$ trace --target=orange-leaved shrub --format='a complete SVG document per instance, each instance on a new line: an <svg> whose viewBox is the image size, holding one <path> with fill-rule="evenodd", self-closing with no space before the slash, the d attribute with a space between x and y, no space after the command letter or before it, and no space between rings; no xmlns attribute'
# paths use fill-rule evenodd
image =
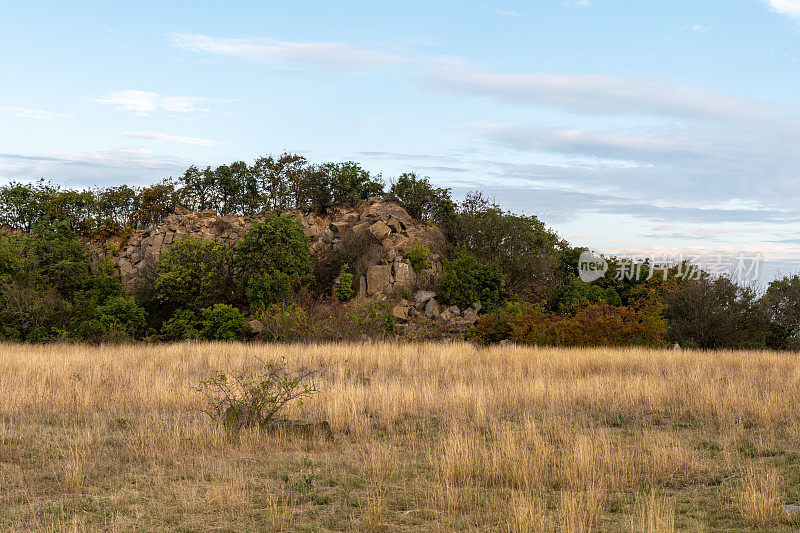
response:
<svg viewBox="0 0 800 533"><path fill-rule="evenodd" d="M615 346L663 346L667 328L666 322L661 315L661 306L650 301L638 306L613 306L605 302L598 302L572 313L553 313L539 307L519 305L507 305L499 311L480 318L471 332L471 338L476 341L489 343L506 339L521 344L572 347Z"/></svg>

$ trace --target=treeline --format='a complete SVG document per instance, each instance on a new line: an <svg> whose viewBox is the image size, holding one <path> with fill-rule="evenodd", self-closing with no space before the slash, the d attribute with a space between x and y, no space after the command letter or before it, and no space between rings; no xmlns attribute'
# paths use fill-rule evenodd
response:
<svg viewBox="0 0 800 533"><path fill-rule="evenodd" d="M368 302L357 307L343 303L354 295L355 262L373 243L344 240L335 257L310 257L310 243L297 220L280 214L292 209L324 211L334 204L351 204L378 195L398 202L414 217L440 226L452 247L437 285L423 288L434 290L439 304L474 310L480 317L466 335L477 342L511 341L526 344L568 346L663 346L674 343L700 349L747 348L800 349L800 277L794 276L774 281L763 292L735 283L732 279L699 271L697 276L685 277L683 264L652 275L650 262L637 266L639 277L620 275L631 271L630 259L610 258L608 274L588 284L578 277L578 257L586 249L569 245L536 217L509 213L476 191L461 202L454 201L448 189L433 186L427 177L406 173L387 183L352 162L313 164L301 156L287 153L258 159L250 166L243 161L204 170L192 166L181 176L146 188L119 187L74 191L43 182L28 184L13 182L0 188L0 222L25 233L0 236L0 338L19 341L152 339L246 339L250 334L248 321L257 318L262 338L277 340L354 340L396 335L390 302ZM110 258L98 266L89 264L87 249L79 237L102 237L156 224L180 205L197 211L264 216L234 248L186 236L164 253L133 294L125 293ZM406 252L419 272L430 266L430 250L421 242ZM414 331L419 339L447 334L446 325L422 320Z"/></svg>
<svg viewBox="0 0 800 533"><path fill-rule="evenodd" d="M294 209L312 209L323 210L334 204L349 204L385 193L383 181L353 162L312 164L300 155L285 153L277 157L270 156L259 158L251 165L241 161L212 168L189 167L177 180L169 179L148 187L120 186L77 190L65 189L44 180L32 184L13 181L0 187L0 224L28 232L40 221L66 221L78 234L102 237L160 223L178 204L197 211L213 210L222 215L233 214L254 215L268 212L279 213ZM395 185L410 198L419 191L405 185L406 177L402 176Z"/></svg>

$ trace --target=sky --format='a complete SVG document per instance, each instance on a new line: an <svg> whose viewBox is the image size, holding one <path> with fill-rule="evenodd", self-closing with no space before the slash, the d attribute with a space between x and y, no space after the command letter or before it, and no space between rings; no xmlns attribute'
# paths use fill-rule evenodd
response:
<svg viewBox="0 0 800 533"><path fill-rule="evenodd" d="M64 186L146 185L181 173L190 165L217 165L292 150L316 162L355 160L387 181L409 170L428 176L435 185L451 188L457 199L477 188L509 210L539 217L568 241L603 253L674 257L750 254L763 257L761 278L800 271L800 0L601 0L294 2L35 2L0 2L0 182L45 178Z"/></svg>

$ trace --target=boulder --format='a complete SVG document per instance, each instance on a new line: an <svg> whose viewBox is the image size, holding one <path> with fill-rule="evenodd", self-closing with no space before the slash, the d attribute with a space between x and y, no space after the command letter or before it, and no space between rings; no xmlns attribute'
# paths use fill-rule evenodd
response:
<svg viewBox="0 0 800 533"><path fill-rule="evenodd" d="M424 313L427 318L438 319L440 315L440 307L438 303L434 298L428 300L425 308Z"/></svg>
<svg viewBox="0 0 800 533"><path fill-rule="evenodd" d="M453 305L448 307L441 313L441 317L443 321L448 321L454 318L461 316L461 311L458 307Z"/></svg>
<svg viewBox="0 0 800 533"><path fill-rule="evenodd" d="M345 222L334 222L329 225L329 229L335 234L340 234L344 232L349 226L349 224Z"/></svg>
<svg viewBox="0 0 800 533"><path fill-rule="evenodd" d="M436 294L435 292L423 290L419 290L414 295L414 299L416 303L421 305L426 303L433 298L435 298Z"/></svg>
<svg viewBox="0 0 800 533"><path fill-rule="evenodd" d="M392 316L399 320L399 321L404 322L408 320L409 314L409 307L402 305L397 305L392 308Z"/></svg>
<svg viewBox="0 0 800 533"><path fill-rule="evenodd" d="M469 324L470 325L474 324L477 321L478 317L477 313L472 309L467 309L463 314L463 320Z"/></svg>
<svg viewBox="0 0 800 533"><path fill-rule="evenodd" d="M259 333L263 331L264 330L264 326L262 322L256 319L255 319L248 321L248 324L253 333Z"/></svg>
<svg viewBox="0 0 800 533"><path fill-rule="evenodd" d="M391 232L391 230L387 224L379 220L370 226L369 230L375 238L379 241L381 241L388 236Z"/></svg>
<svg viewBox="0 0 800 533"><path fill-rule="evenodd" d="M214 210L204 210L199 213L200 218L201 217L205 218L216 217L218 213Z"/></svg>
<svg viewBox="0 0 800 533"><path fill-rule="evenodd" d="M367 298L367 290L366 279L364 275L359 277L358 287L357 298L362 299Z"/></svg>
<svg viewBox="0 0 800 533"><path fill-rule="evenodd" d="M175 215L186 215L190 213L191 211L185 207L180 205L176 205L174 211Z"/></svg>
<svg viewBox="0 0 800 533"><path fill-rule="evenodd" d="M399 219L395 218L390 218L386 223L391 229L395 233L402 233L405 229L405 225Z"/></svg>
<svg viewBox="0 0 800 533"><path fill-rule="evenodd" d="M353 232L358 233L365 231L369 228L370 228L371 224L368 220L363 222L359 223L352 228Z"/></svg>
<svg viewBox="0 0 800 533"><path fill-rule="evenodd" d="M391 265L375 265L368 268L366 275L367 295L374 295L382 293L386 290L392 280Z"/></svg>
<svg viewBox="0 0 800 533"><path fill-rule="evenodd" d="M416 276L412 267L409 263L395 262L394 265L394 276L395 284L410 289L414 287L416 283Z"/></svg>

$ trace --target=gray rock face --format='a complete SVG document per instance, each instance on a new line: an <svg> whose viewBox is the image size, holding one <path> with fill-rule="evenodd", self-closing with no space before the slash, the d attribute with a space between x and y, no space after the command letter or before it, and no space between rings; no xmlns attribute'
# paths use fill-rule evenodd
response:
<svg viewBox="0 0 800 533"><path fill-rule="evenodd" d="M395 286L399 285L404 288L413 289L416 284L416 276L412 267L409 263L394 262L394 276Z"/></svg>
<svg viewBox="0 0 800 533"><path fill-rule="evenodd" d="M430 300L436 296L435 292L423 290L415 292L414 297L416 304L426 304Z"/></svg>
<svg viewBox="0 0 800 533"><path fill-rule="evenodd" d="M452 319L457 318L461 316L461 310L456 306L449 306L443 311L440 316L444 321L448 321Z"/></svg>
<svg viewBox="0 0 800 533"><path fill-rule="evenodd" d="M382 241L384 238L388 237L391 232L390 227L384 222L379 220L370 226L369 230L378 241Z"/></svg>
<svg viewBox="0 0 800 533"><path fill-rule="evenodd" d="M424 313L427 318L435 319L439 318L440 312L440 307L438 303L434 298L428 300L425 308Z"/></svg>
<svg viewBox="0 0 800 533"><path fill-rule="evenodd" d="M375 265L367 268L366 278L367 294L371 296L382 293L387 289L392 280L391 265Z"/></svg>

